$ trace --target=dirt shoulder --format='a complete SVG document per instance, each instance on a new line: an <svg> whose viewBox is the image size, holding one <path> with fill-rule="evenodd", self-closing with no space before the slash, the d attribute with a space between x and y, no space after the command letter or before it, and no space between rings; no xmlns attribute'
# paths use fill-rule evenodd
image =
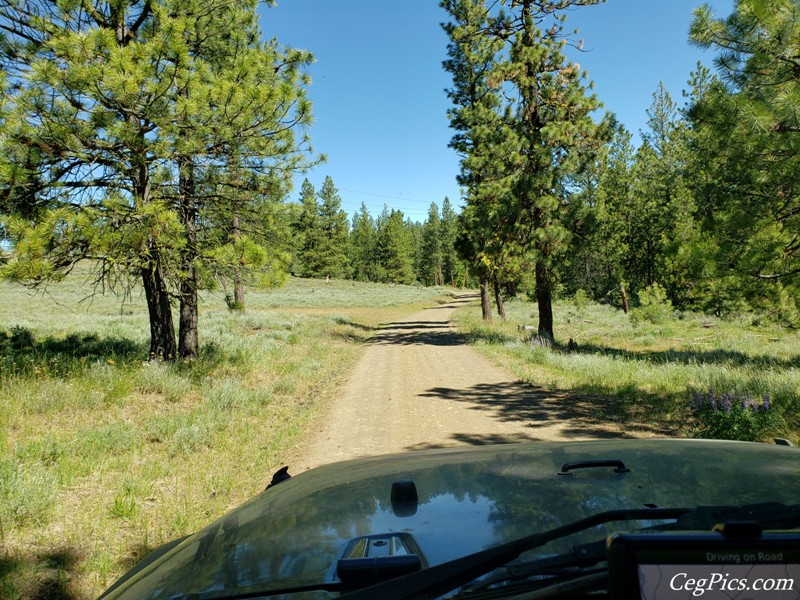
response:
<svg viewBox="0 0 800 600"><path fill-rule="evenodd" d="M386 327L375 335L354 367L337 397L321 410L307 437L292 450L286 461L294 473L327 463L363 456L438 447L538 440L571 440L620 436L621 431L586 421L578 415L565 420L564 398L553 396L516 379L505 370L493 364L466 345L451 324L451 317L458 307L475 300L474 296L455 297L452 302L415 313Z"/></svg>

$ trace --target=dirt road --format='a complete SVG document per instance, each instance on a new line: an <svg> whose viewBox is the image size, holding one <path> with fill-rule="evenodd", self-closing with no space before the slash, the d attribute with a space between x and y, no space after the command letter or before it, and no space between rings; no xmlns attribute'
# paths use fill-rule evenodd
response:
<svg viewBox="0 0 800 600"><path fill-rule="evenodd" d="M474 297L462 296L447 304L421 311L380 331L371 341L352 371L339 396L322 410L313 428L314 432L294 450L288 462L296 472L327 463L361 456L437 447L512 441L583 439L618 436L620 432L597 427L587 415L582 415L563 405L564 398L515 380L508 372L494 365L465 344L449 323L457 306L476 301Z"/></svg>

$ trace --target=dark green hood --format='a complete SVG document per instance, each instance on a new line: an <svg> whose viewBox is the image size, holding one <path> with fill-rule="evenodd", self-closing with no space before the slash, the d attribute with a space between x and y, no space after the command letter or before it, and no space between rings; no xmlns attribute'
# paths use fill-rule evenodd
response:
<svg viewBox="0 0 800 600"><path fill-rule="evenodd" d="M256 589L277 589L335 581L334 567L349 541L361 536L399 532L408 533L430 566L533 533L543 531L607 510L628 508L758 504L766 502L800 504L800 451L788 447L738 442L687 440L620 440L608 441L487 446L417 452L356 460L325 466L302 473L274 487L174 547L112 591L106 598L139 600L183 597L194 592L210 598ZM543 553L566 551L577 542L601 539L614 528L602 528L550 544ZM419 502L391 503L392 484L400 480L413 480ZM621 461L629 471L607 466L579 468L583 462L599 460ZM569 475L558 474L567 463L580 463ZM647 525L639 522L615 527L630 530Z"/></svg>

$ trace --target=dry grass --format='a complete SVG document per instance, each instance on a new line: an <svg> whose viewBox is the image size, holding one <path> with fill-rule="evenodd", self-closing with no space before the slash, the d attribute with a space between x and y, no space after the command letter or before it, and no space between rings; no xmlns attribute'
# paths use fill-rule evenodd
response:
<svg viewBox="0 0 800 600"><path fill-rule="evenodd" d="M282 290L248 293L246 314L229 313L222 294L208 294L203 300L201 318L202 355L194 364L147 364L147 323L142 298L120 299L103 295L81 302L88 292L81 281L72 279L41 296L9 284L0 284L0 424L0 598L93 598L153 547L199 528L262 490L294 441L309 424L320 401L333 393L374 328L433 302L444 290L294 279Z"/></svg>

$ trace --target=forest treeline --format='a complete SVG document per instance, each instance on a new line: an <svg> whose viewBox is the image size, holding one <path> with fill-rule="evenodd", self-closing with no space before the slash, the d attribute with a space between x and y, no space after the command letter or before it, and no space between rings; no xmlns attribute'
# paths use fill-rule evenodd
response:
<svg viewBox="0 0 800 600"><path fill-rule="evenodd" d="M716 51L714 72L700 64L689 77L685 106L680 109L662 86L655 91L641 145L634 148L631 136L612 114L601 115L602 106L582 68L564 54L580 52L583 43L567 23L570 10L602 4L602 0L518 1L499 3L481 0L441 0L451 19L443 26L450 40L445 68L452 76L450 122L455 132L451 145L462 156L459 180L465 191L461 251L477 269L481 282L484 317L490 316L490 286L512 290L527 279L539 308L538 334L545 342L553 339L552 299L557 293L583 293L594 299L623 306L627 294L649 303L720 314L742 310L765 312L783 323L797 323L800 276L800 155L797 151L800 131L800 5L796 0L737 0L730 15L719 19L706 4L694 10L690 32L690 43Z"/></svg>
<svg viewBox="0 0 800 600"><path fill-rule="evenodd" d="M288 200L293 175L324 160L310 144L311 107L306 97L311 54L262 39L255 0L148 0L47 2L43 0L0 1L0 194L1 276L34 286L60 281L82 260L93 266L98 288L121 293L143 289L150 319L150 356L159 360L198 356L199 293L221 287L230 291L231 308L245 307L244 285L277 285L288 276L350 278L367 281L480 286L484 318L509 295L524 293L537 302L540 338L553 340L553 297L577 294L623 307L629 299L718 314L754 309L786 324L797 324L800 275L800 136L800 8L796 0L739 0L730 16L718 19L707 6L693 12L691 43L717 51L714 70L698 65L680 108L662 86L655 90L640 144L601 105L585 72L565 54L583 45L566 23L571 9L601 4L603 0L441 0L449 43L443 68L452 76L448 117L454 134L450 145L461 158L459 213L447 199L432 199L428 218L421 224L390 208L372 216L363 205L349 220L330 177L317 191L306 180L295 203Z"/></svg>
<svg viewBox="0 0 800 600"><path fill-rule="evenodd" d="M422 223L406 218L402 211L385 207L379 215L373 216L364 203L350 220L341 206L341 197L331 178L327 176L318 192L306 178L301 187L299 202L291 205L288 227L292 231L289 270L295 276L325 278L343 278L369 282L433 285L455 285L464 286L469 284L469 271L467 265L458 256L455 243L458 232L457 215L448 198L444 198L441 209L435 201L431 203L426 221Z"/></svg>

